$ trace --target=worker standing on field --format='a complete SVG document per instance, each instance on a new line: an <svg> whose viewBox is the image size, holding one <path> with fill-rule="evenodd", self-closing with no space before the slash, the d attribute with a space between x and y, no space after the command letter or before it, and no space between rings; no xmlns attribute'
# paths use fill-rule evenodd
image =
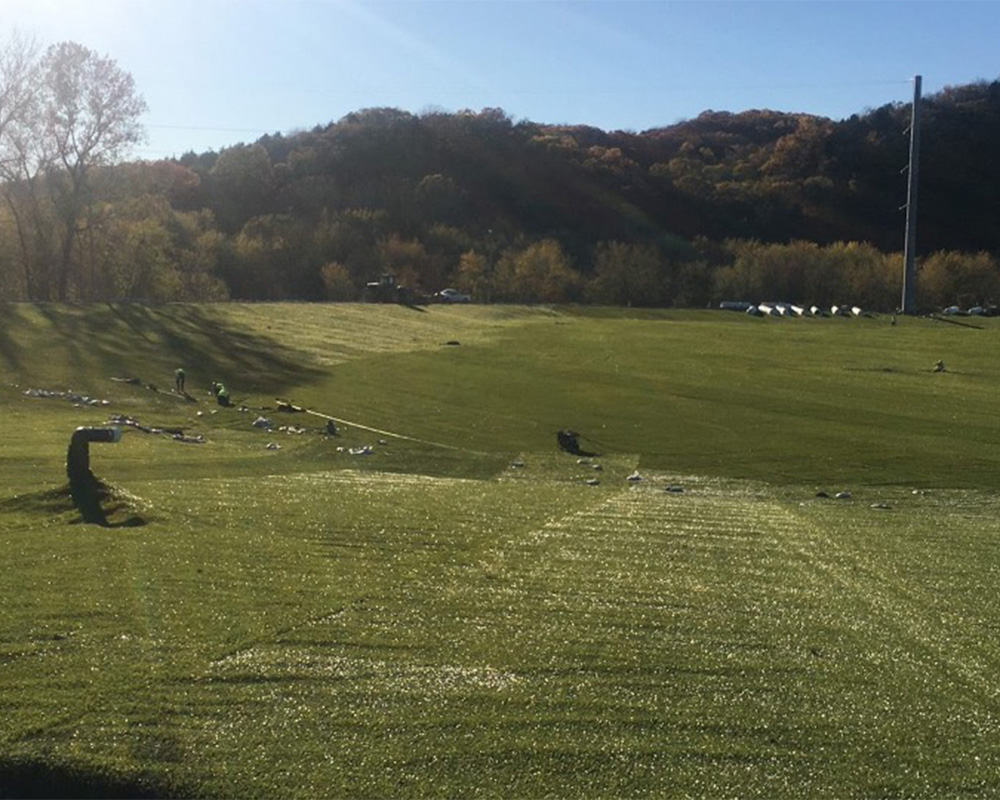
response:
<svg viewBox="0 0 1000 800"><path fill-rule="evenodd" d="M185 372L183 368L179 368L175 370L175 388L178 394L185 395Z"/></svg>

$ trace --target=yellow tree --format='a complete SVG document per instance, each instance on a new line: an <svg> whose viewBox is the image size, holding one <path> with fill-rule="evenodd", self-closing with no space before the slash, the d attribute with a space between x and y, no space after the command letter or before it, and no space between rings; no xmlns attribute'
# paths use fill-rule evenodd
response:
<svg viewBox="0 0 1000 800"><path fill-rule="evenodd" d="M358 291L351 277L350 271L342 264L335 262L329 262L321 267L320 273L328 300L339 301L349 301L356 300L358 296Z"/></svg>
<svg viewBox="0 0 1000 800"><path fill-rule="evenodd" d="M469 293L477 302L483 302L489 295L489 283L488 264L485 256L474 251L469 251L460 255L458 271L456 278L456 287L461 291Z"/></svg>
<svg viewBox="0 0 1000 800"><path fill-rule="evenodd" d="M935 306L946 306L956 304L964 307L992 304L1000 297L1000 266L995 258L986 252L972 254L940 251L923 259L918 276L918 292L923 304Z"/></svg>
<svg viewBox="0 0 1000 800"><path fill-rule="evenodd" d="M579 276L572 268L570 260L557 240L547 239L530 245L519 252L508 252L501 257L496 276L497 290L503 299L517 302L534 303L561 303L574 299L580 284Z"/></svg>
<svg viewBox="0 0 1000 800"><path fill-rule="evenodd" d="M382 271L395 274L397 285L417 290L423 287L424 279L428 258L424 245L418 240L405 240L395 234L379 242L378 249Z"/></svg>

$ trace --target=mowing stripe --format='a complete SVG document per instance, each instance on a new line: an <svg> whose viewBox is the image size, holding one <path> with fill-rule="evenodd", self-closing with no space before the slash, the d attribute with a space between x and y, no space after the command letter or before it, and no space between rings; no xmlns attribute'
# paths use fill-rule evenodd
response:
<svg viewBox="0 0 1000 800"><path fill-rule="evenodd" d="M905 653L915 671L932 669L939 674L960 680L968 690L962 693L976 706L981 706L984 700L994 706L1000 696L1000 689L995 678L997 666L982 649L967 641L962 641L959 633L929 611L933 605L918 586L903 583L891 573L891 565L879 564L852 547L849 551L829 531L787 509L774 507L773 514L786 514L788 523L774 529L795 534L789 541L805 561L804 567L834 581L870 610L872 620L880 619L892 626L904 637L924 651L923 657L914 648ZM871 622L872 638L880 638Z"/></svg>

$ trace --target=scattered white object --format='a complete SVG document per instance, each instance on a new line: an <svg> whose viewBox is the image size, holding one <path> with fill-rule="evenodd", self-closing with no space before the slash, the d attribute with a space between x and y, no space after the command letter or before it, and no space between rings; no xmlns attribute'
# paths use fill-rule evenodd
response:
<svg viewBox="0 0 1000 800"><path fill-rule="evenodd" d="M682 493L686 490L681 486L675 485L668 485L665 489L666 492L673 493Z"/></svg>
<svg viewBox="0 0 1000 800"><path fill-rule="evenodd" d="M596 486L600 484L600 483L599 479L595 478L591 478L586 481L587 484L592 486Z"/></svg>
<svg viewBox="0 0 1000 800"><path fill-rule="evenodd" d="M643 480L643 478L638 471L635 471L629 475L626 480L630 482L638 482Z"/></svg>
<svg viewBox="0 0 1000 800"><path fill-rule="evenodd" d="M381 446L383 446L387 445L387 441L383 439L379 439L377 443Z"/></svg>
<svg viewBox="0 0 1000 800"><path fill-rule="evenodd" d="M602 465L598 464L593 464L592 467L595 471L603 471L603 469Z"/></svg>
<svg viewBox="0 0 1000 800"><path fill-rule="evenodd" d="M106 406L110 405L110 401L91 397L87 395L83 395L73 391L60 391L29 388L23 392L24 395L36 398L65 398L70 400L74 405L74 407L93 406Z"/></svg>
<svg viewBox="0 0 1000 800"><path fill-rule="evenodd" d="M282 447L278 444L273 442L267 444L266 449L271 450L278 450Z"/></svg>
<svg viewBox="0 0 1000 800"><path fill-rule="evenodd" d="M525 464L522 460L516 460L511 463L511 468L522 468L526 465Z"/></svg>
<svg viewBox="0 0 1000 800"><path fill-rule="evenodd" d="M252 424L254 427L261 428L265 428L269 429L273 427L273 423L268 419L261 416L258 416Z"/></svg>
<svg viewBox="0 0 1000 800"><path fill-rule="evenodd" d="M835 496L836 499L852 499L852 494L847 491L840 491Z"/></svg>
<svg viewBox="0 0 1000 800"><path fill-rule="evenodd" d="M875 509L889 509L890 507L889 505L883 502L879 502L877 503L871 504L870 508Z"/></svg>
<svg viewBox="0 0 1000 800"><path fill-rule="evenodd" d="M369 445L364 445L366 446L355 448L351 448L348 452L352 455L370 455L374 453L374 449Z"/></svg>

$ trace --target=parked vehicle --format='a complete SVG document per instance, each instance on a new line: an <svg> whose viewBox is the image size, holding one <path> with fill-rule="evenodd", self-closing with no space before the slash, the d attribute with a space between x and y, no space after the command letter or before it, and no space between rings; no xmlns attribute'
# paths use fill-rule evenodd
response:
<svg viewBox="0 0 1000 800"><path fill-rule="evenodd" d="M463 294L452 288L446 288L435 294L435 298L438 302L449 303L467 303L471 302L471 296L467 294Z"/></svg>

